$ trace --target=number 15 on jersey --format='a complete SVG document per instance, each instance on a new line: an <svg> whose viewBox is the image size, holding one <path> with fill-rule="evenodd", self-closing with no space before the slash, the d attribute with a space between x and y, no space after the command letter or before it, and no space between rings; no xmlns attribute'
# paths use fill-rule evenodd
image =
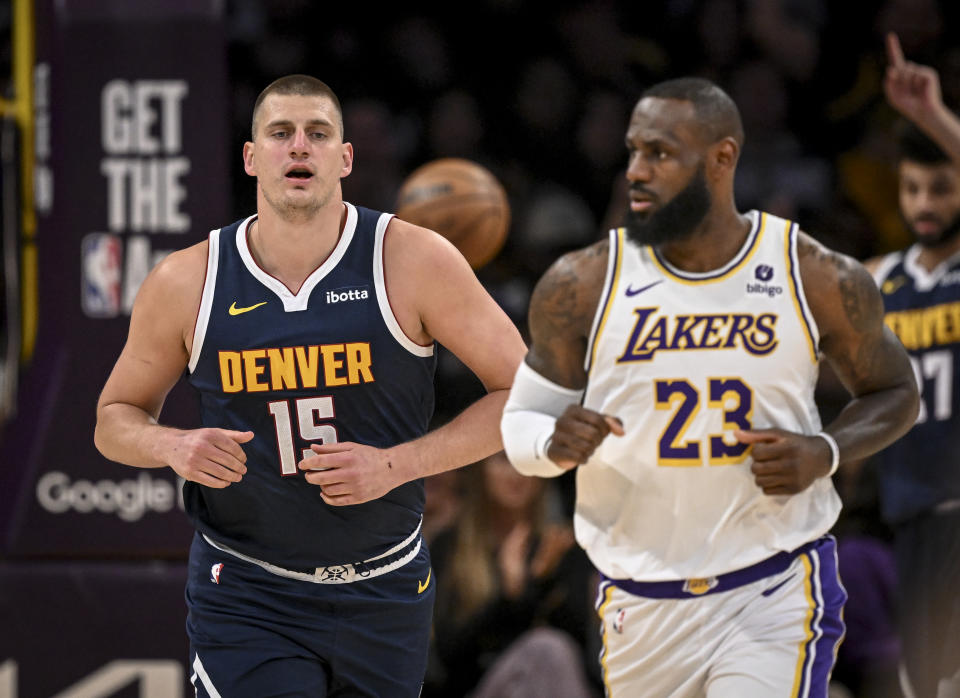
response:
<svg viewBox="0 0 960 698"><path fill-rule="evenodd" d="M296 421L301 439L327 444L339 442L338 434L335 426L321 420L332 420L335 416L334 404L332 395L291 400L279 400L268 403L268 409L274 420L282 475L294 475L298 473L297 462L314 454L309 448L302 450L298 459L294 444L292 412L296 414ZM292 411L290 402L295 403Z"/></svg>

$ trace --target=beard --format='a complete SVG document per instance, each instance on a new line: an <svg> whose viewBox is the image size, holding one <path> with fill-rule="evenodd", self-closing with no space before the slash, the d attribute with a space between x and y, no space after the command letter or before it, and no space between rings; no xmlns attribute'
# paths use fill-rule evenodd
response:
<svg viewBox="0 0 960 698"><path fill-rule="evenodd" d="M908 229L918 243L925 248L934 248L947 243L955 239L960 231L960 211L937 233L918 233L911 222L905 218L901 212L901 218Z"/></svg>
<svg viewBox="0 0 960 698"><path fill-rule="evenodd" d="M283 194L277 196L266 187L261 187L264 199L277 214L281 220L291 223L298 223L308 221L331 199L329 193L324 197L311 197L298 200Z"/></svg>
<svg viewBox="0 0 960 698"><path fill-rule="evenodd" d="M639 245L656 245L684 240L690 238L707 214L712 203L710 193L707 187L704 169L701 165L691 179L687 186L659 209L651 213L636 212L628 208L623 224L625 228L628 239Z"/></svg>

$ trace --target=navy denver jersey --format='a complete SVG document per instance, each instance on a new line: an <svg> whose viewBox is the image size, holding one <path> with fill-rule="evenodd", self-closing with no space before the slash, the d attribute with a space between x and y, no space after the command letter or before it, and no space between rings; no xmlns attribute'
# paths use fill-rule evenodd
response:
<svg viewBox="0 0 960 698"><path fill-rule="evenodd" d="M358 561L378 556L409 536L419 526L424 500L422 479L403 484L376 501L336 508L323 502L319 487L309 484L296 466L309 452L310 444L349 441L385 448L424 435L433 411L434 345L421 346L405 336L390 308L383 271L383 238L391 216L346 203L346 223L336 247L295 294L257 265L248 248L247 230L255 216L210 233L206 278L188 367L190 383L200 392L203 426L254 431L254 439L242 445L247 457L247 471L241 481L219 490L188 481L183 488L186 509L197 530L229 548L282 567L307 568Z"/></svg>
<svg viewBox="0 0 960 698"><path fill-rule="evenodd" d="M921 391L921 407L916 423L909 433L879 454L882 514L889 523L900 523L947 500L960 498L960 256L954 256L929 273L917 263L920 247L915 245L904 252L891 253L883 259L875 274L885 304L885 322L907 348Z"/></svg>

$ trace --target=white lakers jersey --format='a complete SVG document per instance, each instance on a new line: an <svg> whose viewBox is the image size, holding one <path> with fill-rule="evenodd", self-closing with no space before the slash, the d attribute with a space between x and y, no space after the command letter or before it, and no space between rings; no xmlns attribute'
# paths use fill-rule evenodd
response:
<svg viewBox="0 0 960 698"><path fill-rule="evenodd" d="M797 260L797 225L768 214L751 211L752 228L742 248L725 267L706 273L686 273L673 267L652 249L628 242L622 229L612 231L605 289L594 320L586 358L588 381L582 404L590 409L622 418L626 435L607 437L587 464L577 468L576 537L599 570L611 578L657 581L709 577L751 565L778 552L793 549L827 532L838 516L841 504L829 478L817 479L810 488L793 496L767 496L753 481L750 449L733 438L734 428L777 428L807 434L819 432L821 425L814 398L819 362L817 328L804 296Z"/></svg>

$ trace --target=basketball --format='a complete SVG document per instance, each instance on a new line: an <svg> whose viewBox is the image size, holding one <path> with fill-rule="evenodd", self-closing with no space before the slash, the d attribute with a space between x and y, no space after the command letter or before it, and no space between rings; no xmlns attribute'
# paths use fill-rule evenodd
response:
<svg viewBox="0 0 960 698"><path fill-rule="evenodd" d="M504 188L489 170L470 160L455 158L445 158L432 161L419 167L406 178L397 195L396 214L400 219L433 230L451 241L460 251L474 270L479 269L495 257L504 244L510 223L510 208Z"/></svg>

